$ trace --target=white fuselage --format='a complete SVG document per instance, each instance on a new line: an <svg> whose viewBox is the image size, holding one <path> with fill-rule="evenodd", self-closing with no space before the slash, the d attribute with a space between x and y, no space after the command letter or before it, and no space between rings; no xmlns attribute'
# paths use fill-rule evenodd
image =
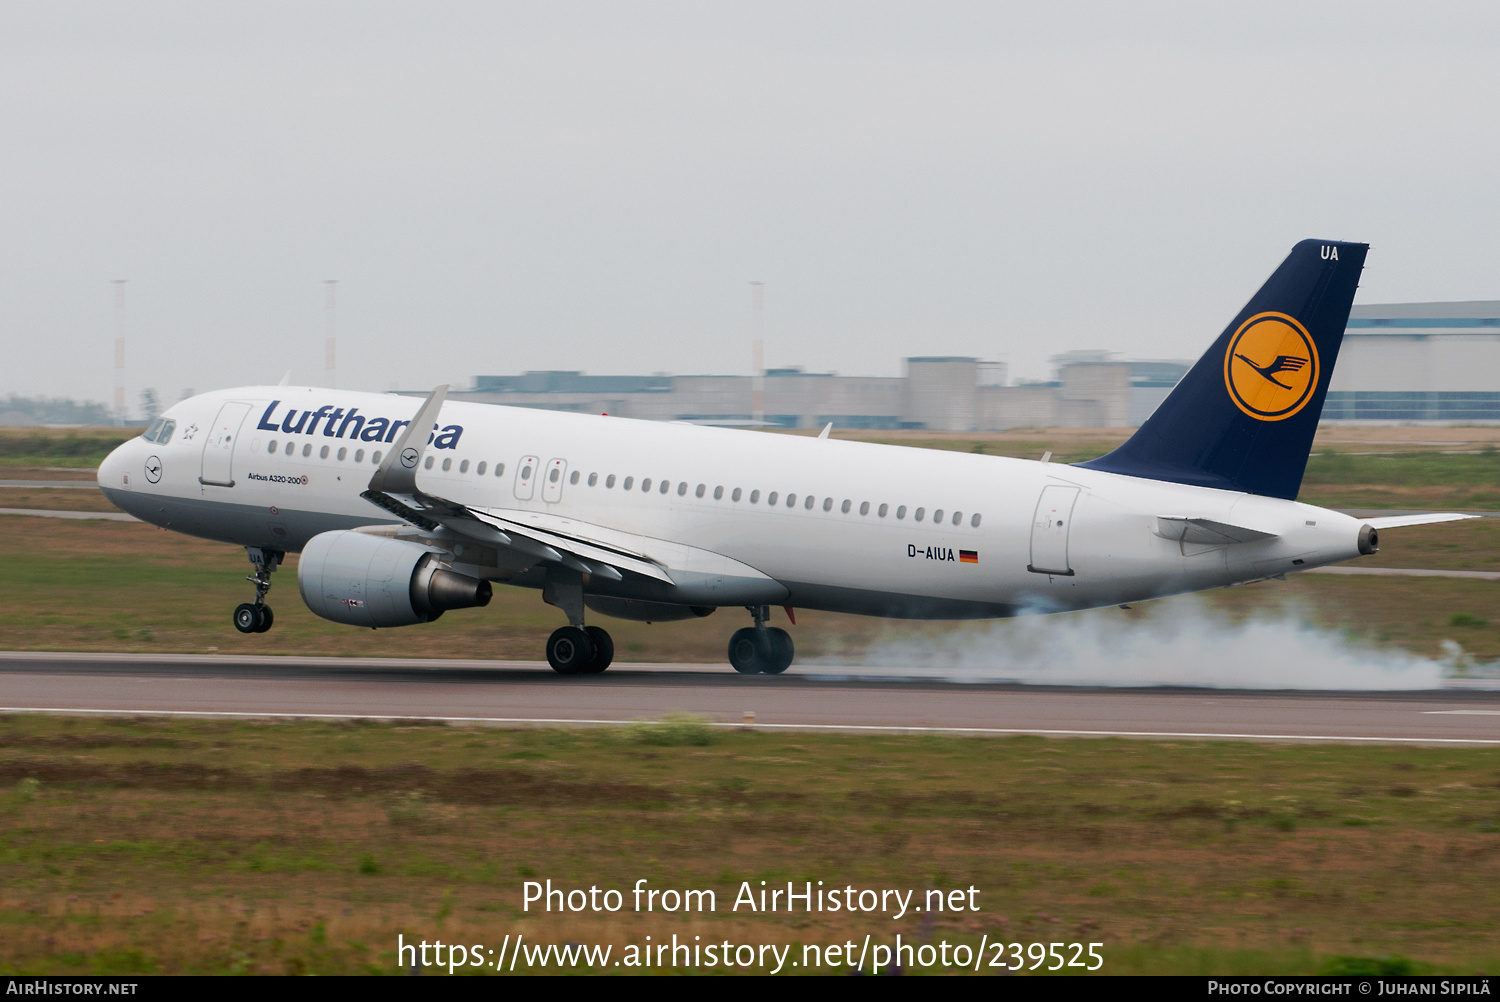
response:
<svg viewBox="0 0 1500 1002"><path fill-rule="evenodd" d="M417 478L420 490L476 509L601 527L673 547L694 547L748 565L785 587L784 605L849 612L929 618L964 618L1109 605L1261 579L1356 557L1361 522L1340 513L1290 501L1121 476L1064 465L970 454L448 401ZM411 420L420 398L284 386L241 388L196 396L169 409L176 430L164 445L138 438L118 448L99 469L100 484L122 509L164 527L237 544L295 552L320 531L394 523L394 517L359 496L396 437L389 422ZM1205 519L1269 534L1254 542L1186 542L1163 532L1161 519ZM483 576L530 585L523 566L477 567Z"/></svg>

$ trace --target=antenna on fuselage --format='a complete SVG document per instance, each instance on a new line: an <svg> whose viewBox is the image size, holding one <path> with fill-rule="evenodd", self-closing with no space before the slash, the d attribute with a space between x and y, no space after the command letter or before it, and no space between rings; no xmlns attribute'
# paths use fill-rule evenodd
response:
<svg viewBox="0 0 1500 1002"><path fill-rule="evenodd" d="M288 369L277 385L280 386L285 386L289 385L290 378L292 373L292 369Z"/></svg>

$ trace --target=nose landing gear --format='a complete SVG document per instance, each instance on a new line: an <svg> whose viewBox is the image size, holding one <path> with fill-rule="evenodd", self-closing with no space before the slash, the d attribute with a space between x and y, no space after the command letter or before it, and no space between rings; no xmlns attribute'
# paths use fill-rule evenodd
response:
<svg viewBox="0 0 1500 1002"><path fill-rule="evenodd" d="M740 629L733 634L729 642L728 657L732 666L741 674L780 674L790 666L794 658L794 646L790 634L779 628L766 626L770 608L766 606L749 606L755 626Z"/></svg>
<svg viewBox="0 0 1500 1002"><path fill-rule="evenodd" d="M236 607L233 614L234 627L241 633L264 633L270 629L274 621L274 615L270 607L263 602L271 586L270 575L283 560L284 552L257 547L246 547L248 557L254 568L254 573L245 578L255 585L256 593L254 603L243 603Z"/></svg>

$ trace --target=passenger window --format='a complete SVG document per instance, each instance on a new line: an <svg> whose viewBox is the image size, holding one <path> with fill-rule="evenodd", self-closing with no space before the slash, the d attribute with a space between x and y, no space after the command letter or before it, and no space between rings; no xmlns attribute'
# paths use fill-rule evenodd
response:
<svg viewBox="0 0 1500 1002"><path fill-rule="evenodd" d="M428 455L425 459L423 466L426 469L430 470L434 463L434 456Z"/></svg>
<svg viewBox="0 0 1500 1002"><path fill-rule="evenodd" d="M288 456L292 456L295 451L295 443L289 440L286 444L284 452Z"/></svg>
<svg viewBox="0 0 1500 1002"><path fill-rule="evenodd" d="M303 446L302 454L304 458L310 457L312 449L311 442Z"/></svg>
<svg viewBox="0 0 1500 1002"><path fill-rule="evenodd" d="M652 482L652 478L644 478L641 482L641 486L640 488L642 492L649 492ZM628 488L628 477L627 479L627 490Z"/></svg>
<svg viewBox="0 0 1500 1002"><path fill-rule="evenodd" d="M377 450L372 455L372 463L375 465L379 465L381 461L382 452Z"/></svg>
<svg viewBox="0 0 1500 1002"><path fill-rule="evenodd" d="M862 502L859 509L859 513L862 517L868 515L870 508L870 502Z"/></svg>
<svg viewBox="0 0 1500 1002"><path fill-rule="evenodd" d="M460 474L467 473L469 469L470 461L466 459L460 462L459 469Z"/></svg>
<svg viewBox="0 0 1500 1002"><path fill-rule="evenodd" d="M669 492L670 482L666 480L662 480L660 483L659 493L664 495Z"/></svg>
<svg viewBox="0 0 1500 1002"><path fill-rule="evenodd" d="M444 472L450 471L452 464L452 458L444 458L441 467Z"/></svg>
<svg viewBox="0 0 1500 1002"><path fill-rule="evenodd" d="M842 502L841 509L841 513L847 514L851 511L852 503L850 500L846 499Z"/></svg>
<svg viewBox="0 0 1500 1002"><path fill-rule="evenodd" d="M826 512L831 512L833 505L833 498L829 497L824 499L823 506L823 510Z"/></svg>
<svg viewBox="0 0 1500 1002"><path fill-rule="evenodd" d="M634 478L630 476L626 476L622 484L622 489L626 491L631 490L634 482Z"/></svg>
<svg viewBox="0 0 1500 1002"><path fill-rule="evenodd" d="M775 506L778 498L778 492L773 491L768 495L767 502L768 506Z"/></svg>
<svg viewBox="0 0 1500 1002"><path fill-rule="evenodd" d="M496 464L494 474L497 478L503 476L505 468L505 463L501 462Z"/></svg>
<svg viewBox="0 0 1500 1002"><path fill-rule="evenodd" d="M933 519L934 524L940 525L943 520L943 510L941 509L934 510Z"/></svg>
<svg viewBox="0 0 1500 1002"><path fill-rule="evenodd" d="M920 522L923 520L925 512L925 508L919 507L914 511L914 520Z"/></svg>
<svg viewBox="0 0 1500 1002"><path fill-rule="evenodd" d="M724 488L721 486L716 486L714 490L713 496L715 500L721 500L724 493Z"/></svg>
<svg viewBox="0 0 1500 1002"><path fill-rule="evenodd" d="M336 455L337 460L341 462L345 460L348 452L347 447L340 447Z"/></svg>
<svg viewBox="0 0 1500 1002"><path fill-rule="evenodd" d="M882 518L886 517L889 509L888 504L882 502L877 511L878 517Z"/></svg>
<svg viewBox="0 0 1500 1002"><path fill-rule="evenodd" d="M278 444L274 439L270 441L268 448L268 454L275 454L277 450Z"/></svg>
<svg viewBox="0 0 1500 1002"><path fill-rule="evenodd" d="M739 502L742 495L742 489L736 488L732 491L731 500L734 502Z"/></svg>
<svg viewBox="0 0 1500 1002"><path fill-rule="evenodd" d="M487 467L487 461L480 461L476 467L476 476L482 476L485 474Z"/></svg>
<svg viewBox="0 0 1500 1002"><path fill-rule="evenodd" d="M572 485L577 485L580 478L580 472L575 470L570 474L569 483Z"/></svg>
<svg viewBox="0 0 1500 1002"><path fill-rule="evenodd" d="M330 446L325 445L320 448L320 459L326 460L330 453Z"/></svg>
<svg viewBox="0 0 1500 1002"><path fill-rule="evenodd" d="M977 528L980 526L982 516L978 513L975 513L971 518L970 523L972 527Z"/></svg>
<svg viewBox="0 0 1500 1002"><path fill-rule="evenodd" d="M166 420L163 426L158 432L156 440L157 444L164 445L170 441L175 430L175 421L171 420Z"/></svg>
<svg viewBox="0 0 1500 1002"><path fill-rule="evenodd" d="M685 482L680 482L677 491L678 496L685 496L689 485ZM698 490L698 496L701 497L703 490L701 484Z"/></svg>
<svg viewBox="0 0 1500 1002"><path fill-rule="evenodd" d="M701 483L696 487L695 496L698 498L703 498L706 491L706 485Z"/></svg>
<svg viewBox="0 0 1500 1002"><path fill-rule="evenodd" d="M532 471L530 464L524 466L520 475L522 481L528 481Z"/></svg>
<svg viewBox="0 0 1500 1002"><path fill-rule="evenodd" d="M751 490L749 497L749 503L753 504L758 502L761 493L757 490Z"/></svg>
<svg viewBox="0 0 1500 1002"><path fill-rule="evenodd" d="M956 510L952 515L952 523L955 527L961 525L962 521L962 513Z"/></svg>
<svg viewBox="0 0 1500 1002"><path fill-rule="evenodd" d="M363 462L364 456L364 450L358 448L354 455L354 460L357 464Z"/></svg>
<svg viewBox="0 0 1500 1002"><path fill-rule="evenodd" d="M898 507L896 511L896 517L898 520L905 519L907 508L903 505Z"/></svg>
<svg viewBox="0 0 1500 1002"><path fill-rule="evenodd" d="M549 482L554 484L558 482L560 475L560 469L555 467L550 470L548 477Z"/></svg>
<svg viewBox="0 0 1500 1002"><path fill-rule="evenodd" d="M789 493L786 498L786 505L789 509L795 506L797 494L793 493Z"/></svg>
<svg viewBox="0 0 1500 1002"><path fill-rule="evenodd" d="M590 473L587 483L589 487L593 487L597 485L598 479L598 473Z"/></svg>
<svg viewBox="0 0 1500 1002"><path fill-rule="evenodd" d="M805 500L804 505L805 509L809 511L813 509L816 501L815 497L811 495L808 495Z"/></svg>
<svg viewBox="0 0 1500 1002"><path fill-rule="evenodd" d="M616 482L616 476L612 474L607 476L605 484L606 488L613 488Z"/></svg>

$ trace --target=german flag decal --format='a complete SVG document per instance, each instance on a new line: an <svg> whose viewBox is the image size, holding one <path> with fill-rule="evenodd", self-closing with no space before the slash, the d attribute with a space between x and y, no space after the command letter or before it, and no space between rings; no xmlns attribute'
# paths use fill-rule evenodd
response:
<svg viewBox="0 0 1500 1002"><path fill-rule="evenodd" d="M978 555L977 551L963 550L959 550L959 562L977 564L978 562Z"/></svg>

